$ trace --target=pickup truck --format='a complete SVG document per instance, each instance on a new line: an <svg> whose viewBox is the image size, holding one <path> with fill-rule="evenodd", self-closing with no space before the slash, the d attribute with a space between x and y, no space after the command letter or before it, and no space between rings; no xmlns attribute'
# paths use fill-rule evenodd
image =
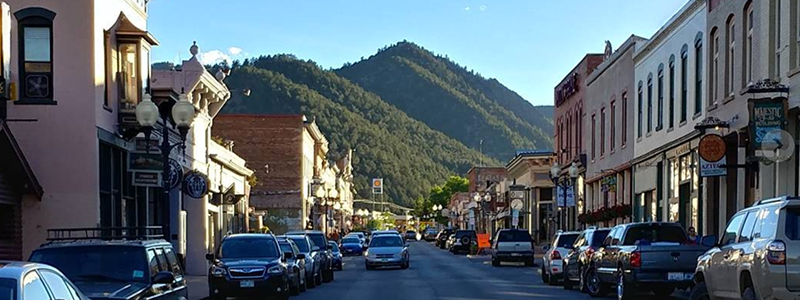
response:
<svg viewBox="0 0 800 300"><path fill-rule="evenodd" d="M587 272L587 289L590 295L596 297L606 295L612 286L616 286L617 299L633 299L637 290L651 290L657 295L669 295L677 288L689 288L692 284L692 278L698 259L709 247L698 245L688 239L683 227L677 223L652 222L620 224L612 229L598 250L592 255Z"/></svg>

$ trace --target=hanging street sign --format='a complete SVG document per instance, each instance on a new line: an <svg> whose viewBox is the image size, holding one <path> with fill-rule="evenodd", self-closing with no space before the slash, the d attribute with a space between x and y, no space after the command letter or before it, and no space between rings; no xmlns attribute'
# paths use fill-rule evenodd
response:
<svg viewBox="0 0 800 300"><path fill-rule="evenodd" d="M750 117L751 146L755 149L761 148L763 139L770 131L778 129L781 130L785 129L786 118L787 114L787 97L774 98L749 99Z"/></svg>
<svg viewBox="0 0 800 300"><path fill-rule="evenodd" d="M170 170L167 178L169 185L169 189L171 190L179 186L183 175L183 168L181 164L177 160L173 159L169 159Z"/></svg>
<svg viewBox="0 0 800 300"><path fill-rule="evenodd" d="M129 171L142 171L161 172L163 169L163 165L162 158L160 154L148 153L139 153L133 152L129 154Z"/></svg>
<svg viewBox="0 0 800 300"><path fill-rule="evenodd" d="M161 187L161 173L157 172L132 172L132 185L139 187Z"/></svg>
<svg viewBox="0 0 800 300"><path fill-rule="evenodd" d="M185 176L183 183L183 192L189 196L193 198L202 198L208 193L209 189L209 181L206 175L200 172L196 171L189 171Z"/></svg>
<svg viewBox="0 0 800 300"><path fill-rule="evenodd" d="M700 141L698 145L698 153L700 157L700 177L706 177L723 176L727 175L727 169L722 166L726 164L726 145L724 140L719 134L706 134Z"/></svg>

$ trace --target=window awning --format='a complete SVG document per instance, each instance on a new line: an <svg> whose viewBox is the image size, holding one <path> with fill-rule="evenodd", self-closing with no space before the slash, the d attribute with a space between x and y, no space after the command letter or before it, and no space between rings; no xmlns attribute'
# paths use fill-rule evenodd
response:
<svg viewBox="0 0 800 300"><path fill-rule="evenodd" d="M155 46L159 45L159 43L155 37L148 31L139 28L135 25L122 13L121 13L117 20L112 28L116 28L114 32L117 36L134 37L142 38L147 41L150 45Z"/></svg>
<svg viewBox="0 0 800 300"><path fill-rule="evenodd" d="M0 120L0 169L11 174L10 178L16 181L15 183L24 187L26 192L34 193L41 200L43 194L43 190L28 163L14 137L10 129L4 121Z"/></svg>

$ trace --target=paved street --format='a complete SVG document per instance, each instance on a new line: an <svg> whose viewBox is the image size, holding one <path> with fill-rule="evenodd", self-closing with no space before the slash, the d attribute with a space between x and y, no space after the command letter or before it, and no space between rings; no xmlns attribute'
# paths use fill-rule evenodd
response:
<svg viewBox="0 0 800 300"><path fill-rule="evenodd" d="M592 299L587 295L573 291L566 291L560 286L549 286L541 282L538 269L512 265L495 268L484 258L469 258L462 255L456 256L425 242L412 242L410 247L412 264L408 270L393 269L366 271L363 264L363 259L359 257L346 257L344 270L337 273L335 281L304 293L291 299L349 300L356 299L378 299L382 300L419 299L464 300L491 299L503 300L512 299L565 299ZM680 296L660 299L681 299ZM647 297L653 299L658 298L652 295Z"/></svg>

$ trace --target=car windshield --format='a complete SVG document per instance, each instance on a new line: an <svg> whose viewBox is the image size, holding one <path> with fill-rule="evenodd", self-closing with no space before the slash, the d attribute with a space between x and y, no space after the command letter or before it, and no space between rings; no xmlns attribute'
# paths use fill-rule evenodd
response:
<svg viewBox="0 0 800 300"><path fill-rule="evenodd" d="M521 241L530 242L531 238L528 232L519 230L507 230L500 232L498 238L498 242L511 241Z"/></svg>
<svg viewBox="0 0 800 300"><path fill-rule="evenodd" d="M291 237L290 239L296 244L300 252L307 253L309 252L309 245L304 237Z"/></svg>
<svg viewBox="0 0 800 300"><path fill-rule="evenodd" d="M610 230L596 230L598 231L594 231L590 245L590 246L595 247L599 247L607 236L609 234Z"/></svg>
<svg viewBox="0 0 800 300"><path fill-rule="evenodd" d="M414 231L407 231L406 234L409 235L413 235L417 233Z"/></svg>
<svg viewBox="0 0 800 300"><path fill-rule="evenodd" d="M293 253L293 250L291 246L292 245L287 242L279 242L280 247L281 251L285 253L290 252L288 253Z"/></svg>
<svg viewBox="0 0 800 300"><path fill-rule="evenodd" d="M17 282L15 279L5 278L0 278L0 300L16 300L16 296L17 292L16 290Z"/></svg>
<svg viewBox="0 0 800 300"><path fill-rule="evenodd" d="M557 247L562 248L566 248L571 247L574 243L578 235L579 234L563 234L558 237L556 248Z"/></svg>
<svg viewBox="0 0 800 300"><path fill-rule="evenodd" d="M391 247L401 247L405 244L399 236L390 236L386 235L384 236L380 236L373 239L370 244L370 248Z"/></svg>
<svg viewBox="0 0 800 300"><path fill-rule="evenodd" d="M337 244L333 242L329 242L329 244L332 248L332 252L337 253L340 251L338 246Z"/></svg>
<svg viewBox="0 0 800 300"><path fill-rule="evenodd" d="M72 281L77 283L84 282L110 281L129 282L149 282L151 276L147 276L149 269L146 258L145 248L130 246L76 246L74 247L59 247L37 250L31 256L30 261L47 264L57 268Z"/></svg>
<svg viewBox="0 0 800 300"><path fill-rule="evenodd" d="M324 235L320 234L308 234L309 238L311 239L313 244L323 250L325 249L326 241Z"/></svg>
<svg viewBox="0 0 800 300"><path fill-rule="evenodd" d="M345 238L342 240L342 244L355 244L360 243L360 240L356 238Z"/></svg>
<svg viewBox="0 0 800 300"><path fill-rule="evenodd" d="M653 224L649 225L635 226L628 229L625 235L623 245L647 245L657 243L675 243L682 244L687 242L687 237L685 232L682 227L678 226Z"/></svg>
<svg viewBox="0 0 800 300"><path fill-rule="evenodd" d="M219 257L223 259L242 258L276 258L280 256L274 240L270 238L233 238L229 239L225 239L220 246Z"/></svg>

